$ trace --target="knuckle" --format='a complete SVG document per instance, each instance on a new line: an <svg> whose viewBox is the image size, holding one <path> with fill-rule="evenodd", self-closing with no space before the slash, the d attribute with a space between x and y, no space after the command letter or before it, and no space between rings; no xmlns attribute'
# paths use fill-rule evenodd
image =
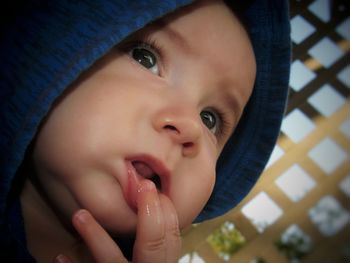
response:
<svg viewBox="0 0 350 263"><path fill-rule="evenodd" d="M153 240L152 240L145 242L144 246L146 250L151 251L157 251L164 250L165 248L166 240L164 236L161 237Z"/></svg>
<svg viewBox="0 0 350 263"><path fill-rule="evenodd" d="M170 236L173 240L177 240L181 238L181 234L178 224L172 224L169 229L169 232Z"/></svg>

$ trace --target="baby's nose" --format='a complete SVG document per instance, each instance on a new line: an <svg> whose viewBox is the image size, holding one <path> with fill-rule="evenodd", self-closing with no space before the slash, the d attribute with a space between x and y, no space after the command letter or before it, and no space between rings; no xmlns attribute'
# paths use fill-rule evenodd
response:
<svg viewBox="0 0 350 263"><path fill-rule="evenodd" d="M154 118L153 125L156 131L162 133L166 133L166 135L170 137L171 140L177 144L181 145L183 155L187 157L194 157L198 154L200 145L200 141L202 132L202 127L200 122L200 118L196 114L192 113L182 110L177 111L164 111L160 113Z"/></svg>

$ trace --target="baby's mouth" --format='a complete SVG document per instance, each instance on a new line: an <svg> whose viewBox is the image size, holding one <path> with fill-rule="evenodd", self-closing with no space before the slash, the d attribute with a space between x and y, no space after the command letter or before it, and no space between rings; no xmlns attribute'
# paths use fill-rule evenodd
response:
<svg viewBox="0 0 350 263"><path fill-rule="evenodd" d="M163 194L169 197L170 189L170 181L171 173L166 166L162 161L150 155L146 154L140 154L140 155L129 157L125 159L126 163L127 177L128 178L126 187L124 187L124 192L125 198L130 207L135 211L137 211L137 201L138 195L142 189L145 181L153 182L156 187L158 192Z"/></svg>
<svg viewBox="0 0 350 263"><path fill-rule="evenodd" d="M161 178L148 164L142 161L132 161L131 163L134 168L139 175L144 178L152 181L155 185L159 192L160 190L160 193L162 189Z"/></svg>

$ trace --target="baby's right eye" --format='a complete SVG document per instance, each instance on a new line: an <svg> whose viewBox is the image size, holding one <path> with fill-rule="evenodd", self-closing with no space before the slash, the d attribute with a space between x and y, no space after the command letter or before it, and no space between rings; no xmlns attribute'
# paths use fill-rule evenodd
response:
<svg viewBox="0 0 350 263"><path fill-rule="evenodd" d="M220 121L221 119L218 113L211 109L205 109L207 110L203 110L200 114L201 119L204 124L213 134L218 135L218 134L220 131L220 125L221 125Z"/></svg>
<svg viewBox="0 0 350 263"><path fill-rule="evenodd" d="M141 43L136 45L129 50L129 55L136 61L144 67L152 72L153 74L157 75L161 74L159 72L159 67L158 65L156 51L154 51L154 48L150 45L145 43Z"/></svg>

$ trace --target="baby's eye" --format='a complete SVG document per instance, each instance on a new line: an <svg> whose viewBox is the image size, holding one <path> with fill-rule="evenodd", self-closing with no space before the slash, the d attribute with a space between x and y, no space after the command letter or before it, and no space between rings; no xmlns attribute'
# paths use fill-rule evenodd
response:
<svg viewBox="0 0 350 263"><path fill-rule="evenodd" d="M153 74L158 75L159 75L159 69L157 61L157 57L156 53L150 45L143 43L135 46L130 49L129 54L132 58L147 69L149 69Z"/></svg>
<svg viewBox="0 0 350 263"><path fill-rule="evenodd" d="M207 128L214 134L217 135L217 134L220 130L220 121L221 119L218 113L213 110L209 109L205 110L203 110L200 114L202 121Z"/></svg>

